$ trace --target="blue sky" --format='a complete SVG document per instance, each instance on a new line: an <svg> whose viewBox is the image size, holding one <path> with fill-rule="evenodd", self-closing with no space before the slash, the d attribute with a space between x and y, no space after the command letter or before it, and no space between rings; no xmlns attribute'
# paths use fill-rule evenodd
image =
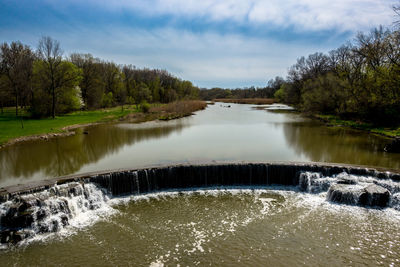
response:
<svg viewBox="0 0 400 267"><path fill-rule="evenodd" d="M301 56L316 52L327 52L354 38L358 31L366 31L378 25L390 26L395 19L391 6L399 2L395 0L209 0L88 0L49 0L45 1L25 0L0 0L0 42L8 42L19 40L35 49L41 36L50 36L60 41L65 57L73 52L90 53L97 57L123 64L133 64L139 67L162 68L183 79L191 80L197 86L210 88L215 86L232 88L248 86L264 86L269 79L278 75L285 76L289 67Z"/></svg>

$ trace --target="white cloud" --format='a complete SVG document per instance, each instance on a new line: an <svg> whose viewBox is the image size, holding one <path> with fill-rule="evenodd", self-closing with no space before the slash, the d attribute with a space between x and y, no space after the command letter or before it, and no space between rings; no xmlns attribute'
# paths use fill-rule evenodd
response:
<svg viewBox="0 0 400 267"><path fill-rule="evenodd" d="M193 81L199 86L209 87L214 86L229 87L257 85L255 86L264 86L268 78L272 78L278 75L285 76L288 67L294 63L298 57L319 51L326 51L335 47L327 48L316 45L292 43L282 43L271 39L252 38L234 34L220 34L211 32L197 33L168 28L154 30L134 29L127 28L118 30L114 29L95 31L90 29L68 34L53 33L53 37L60 40L66 52L72 52L91 53L100 58L114 61L123 64L133 64L139 67L161 68L167 70L181 78Z"/></svg>
<svg viewBox="0 0 400 267"><path fill-rule="evenodd" d="M90 0L97 6L102 6L109 9L120 10L132 10L148 16L170 15L187 18L198 18L213 22L229 21L233 21L240 24L252 24L260 26L266 26L271 25L275 27L293 27L299 31L306 31L329 30L336 29L340 31L352 31L365 30L378 25L390 25L394 19L394 13L391 7L399 1L395 0L284 0L173 0L133 0L129 1L111 0Z"/></svg>

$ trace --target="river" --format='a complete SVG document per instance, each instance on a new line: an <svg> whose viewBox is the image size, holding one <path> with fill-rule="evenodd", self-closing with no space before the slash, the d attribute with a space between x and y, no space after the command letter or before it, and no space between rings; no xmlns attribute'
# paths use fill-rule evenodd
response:
<svg viewBox="0 0 400 267"><path fill-rule="evenodd" d="M18 144L0 150L0 186L5 186L64 175L120 168L130 168L143 167L156 164L164 164L185 162L220 161L298 161L307 162L311 161L322 162L343 163L400 169L400 154L385 153L382 148L391 141L386 138L347 128L328 127L317 121L305 118L296 113L272 111L256 109L251 105L228 104L216 103L192 116L177 120L150 122L139 124L131 124L125 123L100 125L78 130L76 135L43 141L37 141Z"/></svg>
<svg viewBox="0 0 400 267"><path fill-rule="evenodd" d="M112 197L93 184L80 185L81 194L58 197L45 192L46 201L34 209L46 209L45 221L32 224L37 233L15 246L3 246L0 252L0 261L3 266L39 266L160 266L167 265L192 266L196 265L255 266L303 265L308 266L378 265L393 266L400 265L400 190L399 182L389 182L397 194L388 208L370 208L333 203L327 200L327 190L310 190L302 193L297 186L265 186L222 188L198 188L180 191L157 192L134 196ZM350 129L329 127L290 111L273 111L246 105L216 103L190 117L166 122L150 122L139 124L120 123L100 125L77 130L74 136L20 144L0 150L0 182L2 186L69 174L120 168L131 168L180 162L225 161L317 161L367 165L400 169L400 155L382 152L389 139ZM69 217L68 224L62 226L62 217L67 208ZM54 227L54 233L42 233L39 227ZM7 202L0 205L0 213L6 212ZM337 183L340 177L327 177L330 182ZM368 178L350 176L356 180L363 181Z"/></svg>

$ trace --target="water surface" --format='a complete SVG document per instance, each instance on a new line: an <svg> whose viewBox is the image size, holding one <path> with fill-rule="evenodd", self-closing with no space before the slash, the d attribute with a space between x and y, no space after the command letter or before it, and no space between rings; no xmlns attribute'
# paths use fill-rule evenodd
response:
<svg viewBox="0 0 400 267"><path fill-rule="evenodd" d="M353 206L337 205L326 202L324 194L300 193L284 187L279 188L220 190L200 190L193 192L169 193L159 193L112 200L114 212L108 214L101 212L102 218L94 226L75 229L71 226L62 234L54 234L30 244L0 252L0 260L4 266L25 266L29 265L42 266L158 266L193 266L197 265L248 266L366 266L395 266L400 264L400 232L398 228L400 221L399 212L391 209L380 210L368 209ZM84 214L89 217L94 215Z"/></svg>
<svg viewBox="0 0 400 267"><path fill-rule="evenodd" d="M10 146L0 150L0 186L4 186L63 175L120 168L132 168L179 162L224 160L255 161L314 161L356 164L400 169L400 154L384 153L383 148L390 140L385 138L350 129L327 127L317 121L307 119L298 114L287 112L283 113L266 110L254 109L252 105L228 104L217 103L208 106L206 110L200 111L193 116L167 122L150 122L139 124L122 123L93 126L85 129L90 134L83 134L83 129L78 129L76 135L43 141L37 141Z"/></svg>

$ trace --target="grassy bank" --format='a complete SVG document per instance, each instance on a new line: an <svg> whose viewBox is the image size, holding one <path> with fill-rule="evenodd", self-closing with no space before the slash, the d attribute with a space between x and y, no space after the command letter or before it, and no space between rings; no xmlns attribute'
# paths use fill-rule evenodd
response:
<svg viewBox="0 0 400 267"><path fill-rule="evenodd" d="M215 99L212 101L217 102L229 103L244 104L248 104L263 105L276 103L276 101L275 99L265 98L249 98L235 99L231 99L225 98L223 99Z"/></svg>
<svg viewBox="0 0 400 267"><path fill-rule="evenodd" d="M178 118L190 115L194 111L206 108L206 103L202 101L182 101L168 104L153 104L147 113L143 113L134 106L124 106L124 109L118 107L89 111L79 111L56 117L55 119L50 118L40 119L30 119L27 112L23 113L23 118L15 117L15 109L11 108L4 109L4 113L0 115L0 146L8 143L12 143L22 141L26 139L31 139L40 138L48 134L67 134L69 129L82 125L97 123L101 123L120 120L121 121L125 120L135 122L139 122L151 120L161 119L165 120Z"/></svg>
<svg viewBox="0 0 400 267"><path fill-rule="evenodd" d="M376 134L383 135L389 137L393 137L400 136L400 127L377 127L373 125L368 123L348 120L343 120L338 117L339 116L329 115L315 115L311 116L314 117L330 125L334 126L345 127L349 127L353 128L370 132Z"/></svg>
<svg viewBox="0 0 400 267"><path fill-rule="evenodd" d="M119 107L90 111L78 111L64 115L58 116L54 119L50 118L38 119L30 119L27 112L23 112L23 117L21 118L15 116L15 110L10 108L5 109L3 114L0 114L0 144L4 144L10 140L21 137L53 133L61 133L66 132L65 127L84 124L111 121L123 117L129 114L138 112L135 106L126 106L123 110Z"/></svg>

